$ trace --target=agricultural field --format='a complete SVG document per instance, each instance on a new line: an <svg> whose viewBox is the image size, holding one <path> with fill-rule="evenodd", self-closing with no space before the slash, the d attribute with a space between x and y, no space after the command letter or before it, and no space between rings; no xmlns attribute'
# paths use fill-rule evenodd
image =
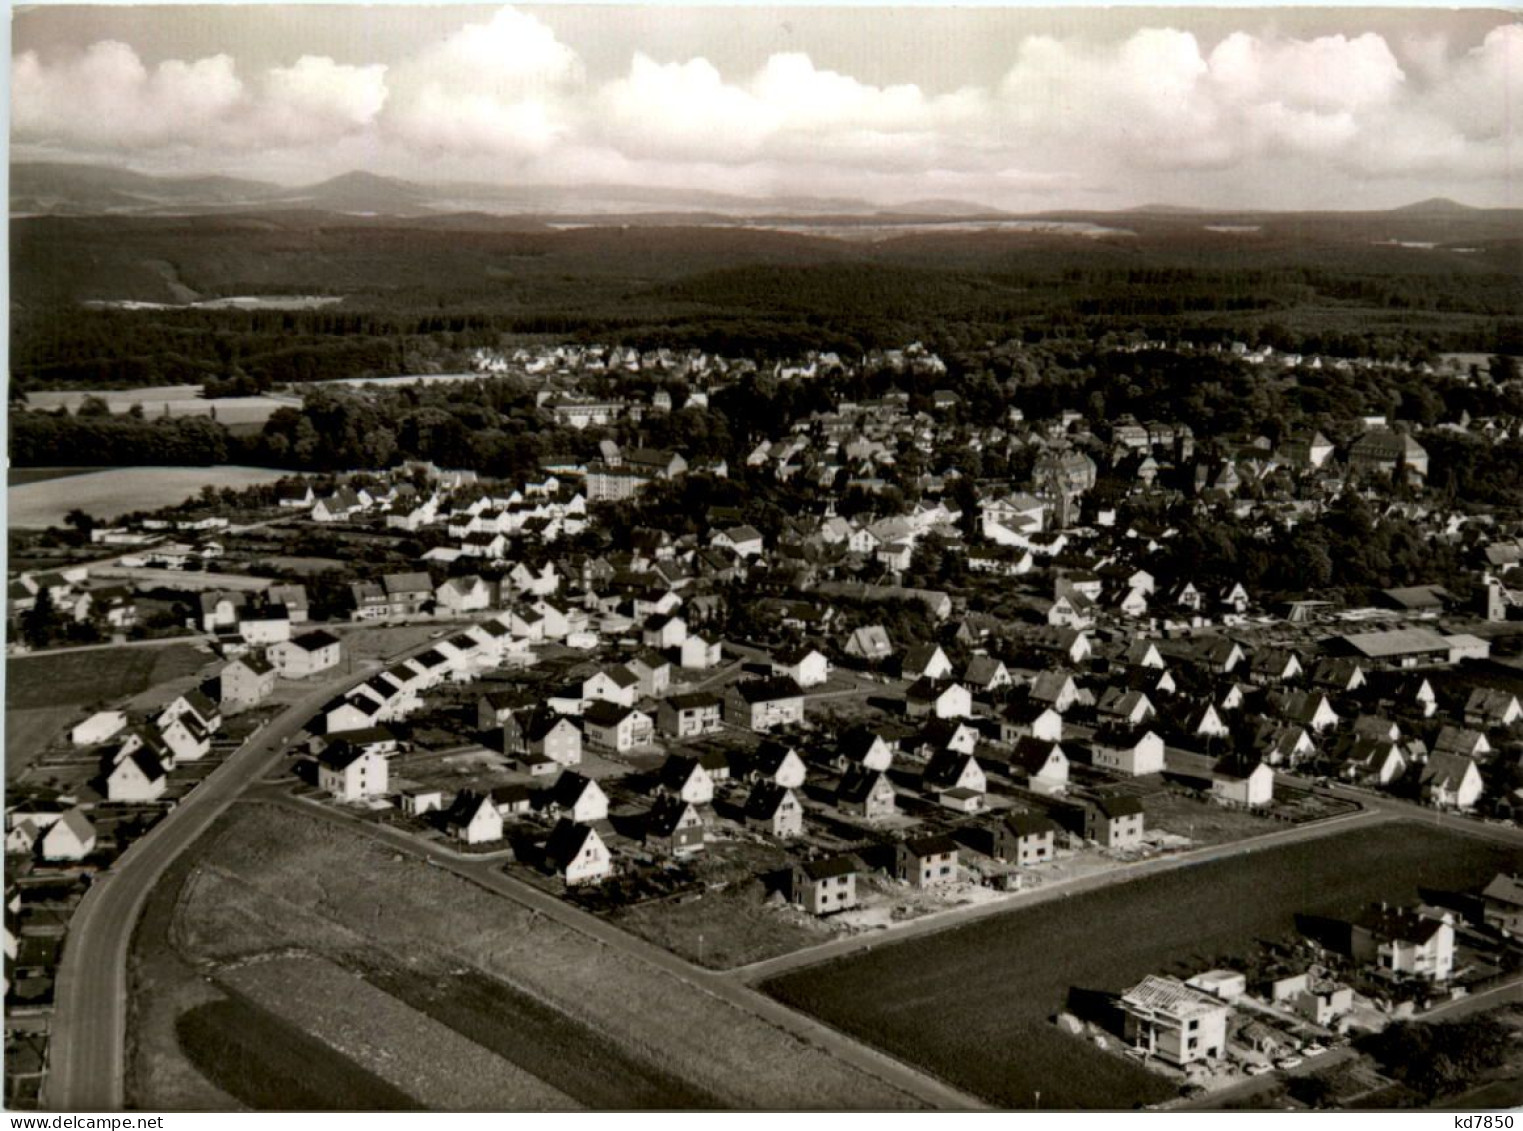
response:
<svg viewBox="0 0 1523 1131"><path fill-rule="evenodd" d="M28 407L42 411L54 411L62 407L75 414L87 396L102 399L113 413L125 413L134 405L141 406L146 417L155 418L167 415L172 417L209 416L226 425L251 424L262 425L276 409L294 403L264 396L204 398L198 385L172 385L120 390L90 390L34 391L27 394Z"/></svg>
<svg viewBox="0 0 1523 1131"><path fill-rule="evenodd" d="M1348 915L1370 901L1414 902L1419 886L1457 890L1482 886L1497 872L1523 869L1523 851L1406 822L1314 840L1125 882L1080 896L1020 909L963 927L788 974L764 986L774 997L1003 1107L1030 1107L1040 1090L1042 1107L1061 1109L1125 1109L1169 1097L1174 1087L1134 1063L1065 1035L1051 1022L1072 989L1120 992L1150 973L1190 974L1254 952L1258 940L1290 936L1296 914Z"/></svg>
<svg viewBox="0 0 1523 1131"><path fill-rule="evenodd" d="M36 479L8 487L8 521L12 527L37 528L61 525L66 514L76 508L82 509L98 520L112 520L131 511L150 510L178 504L198 495L204 486L240 489L281 479L284 473L271 469L228 465L215 467L140 467L97 469L63 478Z"/></svg>
<svg viewBox="0 0 1523 1131"><path fill-rule="evenodd" d="M163 645L143 645L80 649L10 657L6 661L6 711L67 706L83 708L138 694L151 687L196 674L210 661L207 655L188 644L175 643Z"/></svg>
<svg viewBox="0 0 1523 1131"><path fill-rule="evenodd" d="M422 1107L480 1107L479 1082L457 1080L455 1062L406 1078L397 1062L434 1065L410 1043L429 1033L471 1043L470 1057L491 1056L494 1103L560 1107L645 1108L881 1109L914 1106L914 1100L683 980L455 875L389 849L354 829L284 807L251 803L226 814L155 890L134 942L129 1103L169 1111L232 1105L297 1108L303 1101L277 1099L280 1065L251 1060L252 1079L208 1078L179 1037L182 1015L212 1003L243 1000L323 1046L381 1088L400 1090ZM240 973L297 953L321 965L262 976ZM324 980L341 979L342 994L314 988Z"/></svg>
<svg viewBox="0 0 1523 1131"><path fill-rule="evenodd" d="M67 729L92 709L199 675L211 657L186 644L174 643L161 646L113 647L9 657L6 662L5 778L13 783L55 746L67 746ZM49 769L61 769L56 756L50 753L45 761Z"/></svg>
<svg viewBox="0 0 1523 1131"><path fill-rule="evenodd" d="M8 469L7 480L9 488L97 472L100 468L90 467L19 468L13 467Z"/></svg>

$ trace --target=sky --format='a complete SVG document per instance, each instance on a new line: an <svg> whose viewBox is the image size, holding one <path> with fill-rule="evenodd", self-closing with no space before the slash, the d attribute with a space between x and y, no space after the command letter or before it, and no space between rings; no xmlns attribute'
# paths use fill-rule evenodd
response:
<svg viewBox="0 0 1523 1131"><path fill-rule="evenodd" d="M1490 9L713 7L552 5L515 7L294 5L82 6L48 4L12 14L11 160L89 161L154 173L227 174L300 185L355 169L421 181L661 186L763 196L849 197L887 205L947 198L1017 211L1124 208L1150 203L1217 208L1384 208L1441 195L1479 206L1523 206L1523 27L1515 13Z"/></svg>

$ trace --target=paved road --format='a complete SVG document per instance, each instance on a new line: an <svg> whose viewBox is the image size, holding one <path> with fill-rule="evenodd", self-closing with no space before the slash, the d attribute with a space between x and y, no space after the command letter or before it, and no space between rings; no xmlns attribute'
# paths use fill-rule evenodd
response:
<svg viewBox="0 0 1523 1131"><path fill-rule="evenodd" d="M869 933L853 935L729 971L726 976L753 983L859 951L953 928L975 921L1157 874L1386 823L1396 818L1380 811L1370 810L1270 833L1251 839L1210 846L1174 855L1157 857L1101 872L1047 884L1000 900L956 908Z"/></svg>
<svg viewBox="0 0 1523 1131"><path fill-rule="evenodd" d="M727 974L701 968L501 871L500 862L459 853L444 845L427 843L410 833L360 819L332 807L303 802L284 795L276 802L359 830L402 851L427 860L625 954L657 968L829 1052L836 1057L939 1110L986 1110L986 1103L923 1072L774 1001Z"/></svg>
<svg viewBox="0 0 1523 1131"><path fill-rule="evenodd" d="M1443 811L1379 791L1338 784L1318 786L1309 778L1279 771L1276 775L1277 782L1358 802L1370 809L1464 834L1523 848L1523 829L1515 825L1492 823L1476 817Z"/></svg>
<svg viewBox="0 0 1523 1131"><path fill-rule="evenodd" d="M247 785L267 772L282 756L285 745L327 700L344 688L362 681L377 669L367 667L321 683L259 731L183 799L176 808L99 875L71 918L57 978L49 1073L44 1084L43 1109L61 1111L114 1111L122 1108L127 1001L127 953L132 931L150 890L171 863L234 801Z"/></svg>

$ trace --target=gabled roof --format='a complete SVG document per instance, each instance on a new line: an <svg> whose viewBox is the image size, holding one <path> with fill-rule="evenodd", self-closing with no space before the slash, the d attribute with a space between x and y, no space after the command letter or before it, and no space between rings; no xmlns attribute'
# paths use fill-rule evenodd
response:
<svg viewBox="0 0 1523 1131"><path fill-rule="evenodd" d="M1021 736L1015 741L1010 758L1011 768L1023 770L1028 773L1037 773L1043 769L1055 751L1062 753L1062 748L1058 742L1039 739L1029 736Z"/></svg>
<svg viewBox="0 0 1523 1131"><path fill-rule="evenodd" d="M691 778L702 770L702 765L699 759L687 755L671 754L663 763L660 769L660 781L670 788L679 789L686 785Z"/></svg>
<svg viewBox="0 0 1523 1131"><path fill-rule="evenodd" d="M620 705L604 700L595 700L582 712L582 718L592 725L607 728L617 726L630 716L636 713L634 708Z"/></svg>
<svg viewBox="0 0 1523 1131"><path fill-rule="evenodd" d="M862 867L860 860L854 854L846 853L827 858L800 862L795 865L808 880L815 881L856 874Z"/></svg>
<svg viewBox="0 0 1523 1131"><path fill-rule="evenodd" d="M937 835L928 837L916 838L903 842L902 848L918 858L948 854L957 855L959 851L958 843L947 835Z"/></svg>
<svg viewBox="0 0 1523 1131"><path fill-rule="evenodd" d="M557 822L546 844L545 853L546 859L563 869L577 858L582 851L589 839L596 838L598 834L589 826L579 825L563 817Z"/></svg>
<svg viewBox="0 0 1523 1131"><path fill-rule="evenodd" d="M645 816L644 830L647 836L671 837L690 812L697 814L696 808L690 804L670 795L661 795Z"/></svg>
<svg viewBox="0 0 1523 1131"><path fill-rule="evenodd" d="M745 680L732 685L731 689L749 704L803 697L803 690L792 677L784 676L771 677Z"/></svg>
<svg viewBox="0 0 1523 1131"><path fill-rule="evenodd" d="M1498 874L1481 893L1484 899L1523 908L1523 878L1516 875Z"/></svg>
<svg viewBox="0 0 1523 1131"><path fill-rule="evenodd" d="M1022 839L1034 836L1044 836L1054 834L1057 827L1051 819L1040 814L1022 811L1009 812L1004 819L1005 826L1017 837Z"/></svg>
<svg viewBox="0 0 1523 1131"><path fill-rule="evenodd" d="M551 794L555 802L564 807L574 806L590 789L600 789L594 781L574 771L567 770L562 772L552 788Z"/></svg>
<svg viewBox="0 0 1523 1131"><path fill-rule="evenodd" d="M745 807L746 818L772 819L784 802L793 796L792 791L775 783L763 781L756 784L747 799Z"/></svg>
<svg viewBox="0 0 1523 1131"><path fill-rule="evenodd" d="M894 792L892 784L884 772L871 770L857 765L848 769L842 779L837 791L837 797L839 801L858 803L864 802L875 792L885 785Z"/></svg>

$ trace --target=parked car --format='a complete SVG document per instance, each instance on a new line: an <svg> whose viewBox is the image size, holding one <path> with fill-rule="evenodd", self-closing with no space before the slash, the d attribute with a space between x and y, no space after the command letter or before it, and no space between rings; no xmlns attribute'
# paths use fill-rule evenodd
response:
<svg viewBox="0 0 1523 1131"><path fill-rule="evenodd" d="M1255 1077L1268 1073L1271 1069L1270 1065L1262 1063L1251 1063L1246 1066L1245 1071L1248 1076Z"/></svg>
<svg viewBox="0 0 1523 1131"><path fill-rule="evenodd" d="M1301 1056L1291 1055L1282 1058L1276 1062L1279 1069L1286 1070L1293 1069L1300 1066L1303 1062Z"/></svg>
<svg viewBox="0 0 1523 1131"><path fill-rule="evenodd" d="M1303 1053L1307 1056L1318 1056L1327 1052L1326 1047L1316 1042L1312 1042L1303 1047Z"/></svg>

